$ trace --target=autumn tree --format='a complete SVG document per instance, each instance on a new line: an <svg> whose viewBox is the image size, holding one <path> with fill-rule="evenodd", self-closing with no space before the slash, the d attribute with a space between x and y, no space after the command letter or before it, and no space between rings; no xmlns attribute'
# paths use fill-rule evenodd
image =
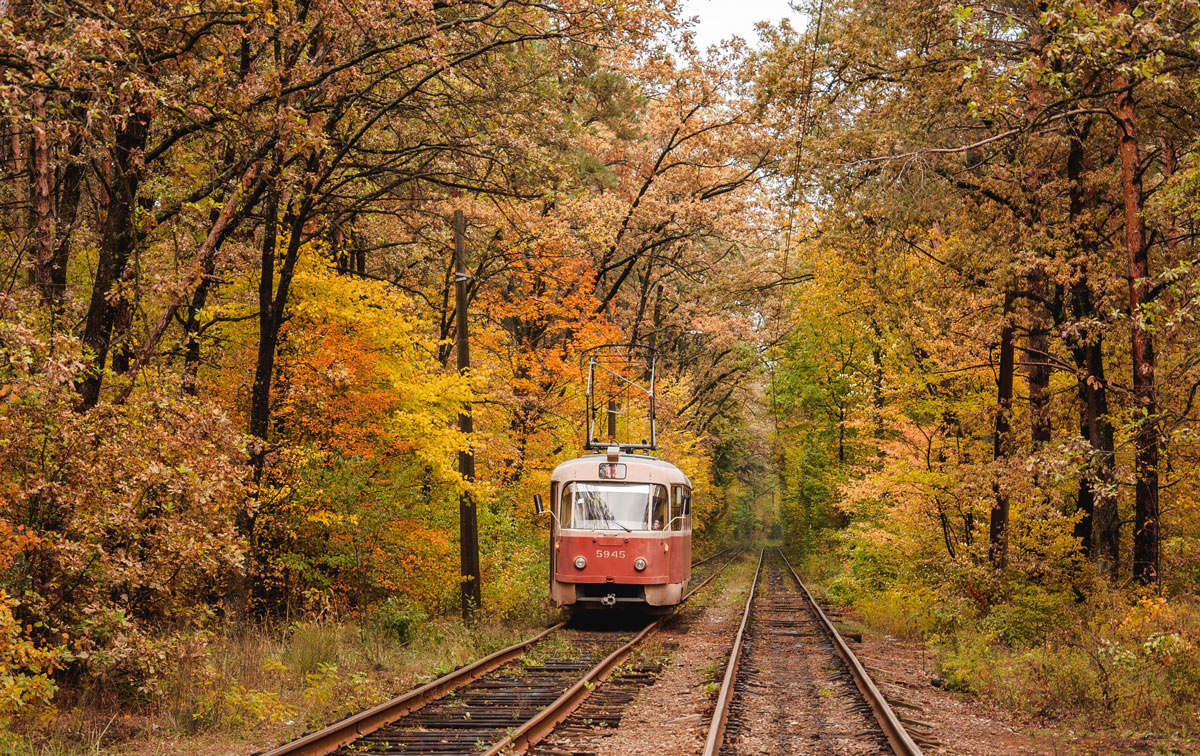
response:
<svg viewBox="0 0 1200 756"><path fill-rule="evenodd" d="M1073 507L1080 546L1110 573L1118 562L1118 500L1114 488L1114 410L1103 345L1117 336L1110 313L1123 311L1139 346L1126 354L1141 406L1151 397L1147 326L1141 302L1119 299L1120 282L1130 270L1110 241L1131 229L1138 249L1148 246L1142 206L1143 187L1114 183L1122 175L1142 180L1160 164L1125 149L1139 163L1124 173L1114 132L1127 143L1130 123L1119 114L1130 103L1110 96L1134 80L1153 86L1167 83L1150 59L1181 55L1176 31L1186 23L1182 9L1166 4L1150 13L1156 33L1120 13L1092 14L1081 5L1031 4L1016 7L967 4L952 10L859 3L824 7L822 39L780 31L762 77L765 106L783 128L800 128L812 150L792 156L800 181L820 182L822 202L837 208L849 228L883 229L961 288L989 296L995 325L988 340L999 353L983 361L998 368L995 417L991 434L997 465L1026 449L1042 456L1061 424L1052 402L1054 373L1073 372L1077 386L1076 421L1085 450ZM1141 451L1135 481L1133 544L1135 571L1140 580L1153 580L1151 543L1158 543L1155 486L1149 462L1162 438L1151 420L1133 420L1125 427ZM1009 497L1003 480L996 481L991 532L993 561L1003 563ZM1143 266L1132 273L1140 298L1154 289ZM986 231L964 221L963 213L984 213L989 220ZM971 248L968 233L979 237L968 258L954 258L950 250ZM785 73L808 68L818 60L815 74L791 78ZM1017 446L1016 427L1026 426L1029 441ZM1171 76L1189 76L1190 63L1173 67ZM888 34L861 35L865 28L888 29ZM1178 225L1171 253L1181 252ZM1023 371L1025 381L1012 385L1014 372ZM1164 134L1165 143L1178 144L1177 135ZM811 81L812 91L796 90Z"/></svg>

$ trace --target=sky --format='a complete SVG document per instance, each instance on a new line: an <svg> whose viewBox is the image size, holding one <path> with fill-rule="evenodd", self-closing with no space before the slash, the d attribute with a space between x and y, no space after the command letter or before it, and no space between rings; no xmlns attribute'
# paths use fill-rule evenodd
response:
<svg viewBox="0 0 1200 756"><path fill-rule="evenodd" d="M765 20L776 22L785 16L792 19L793 25L802 26L801 15L791 10L787 0L684 0L684 17L699 16L699 23L696 29L696 44L702 50L732 35L737 35L753 43L757 38L754 29L755 22Z"/></svg>

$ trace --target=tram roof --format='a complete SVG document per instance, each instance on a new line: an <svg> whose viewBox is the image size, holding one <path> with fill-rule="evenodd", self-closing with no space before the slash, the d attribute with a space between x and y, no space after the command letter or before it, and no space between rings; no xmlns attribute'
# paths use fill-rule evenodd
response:
<svg viewBox="0 0 1200 756"><path fill-rule="evenodd" d="M691 481L679 468L667 461L645 454L636 454L621 452L617 462L627 466L626 478L620 482L651 482L667 484L681 484L691 487ZM599 479L598 465L609 462L607 453L596 453L582 456L561 463L553 471L551 480L558 481L580 480L594 481Z"/></svg>

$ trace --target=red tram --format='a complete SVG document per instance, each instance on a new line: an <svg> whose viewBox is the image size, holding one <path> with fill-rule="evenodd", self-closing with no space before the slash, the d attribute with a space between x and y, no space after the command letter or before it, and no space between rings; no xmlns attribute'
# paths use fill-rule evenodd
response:
<svg viewBox="0 0 1200 756"><path fill-rule="evenodd" d="M650 442L617 444L614 402L608 401L610 444L603 445L592 437L592 418L596 368L606 365L592 356L589 364L587 449L598 451L560 464L552 473L549 507L544 507L540 495L534 498L538 511L550 513L550 596L555 605L576 610L626 606L664 613L672 611L686 593L690 575L691 553L691 480L676 466L648 454L656 446L653 413L653 359L650 363L648 389L640 389L648 396ZM637 385L615 373L618 382Z"/></svg>

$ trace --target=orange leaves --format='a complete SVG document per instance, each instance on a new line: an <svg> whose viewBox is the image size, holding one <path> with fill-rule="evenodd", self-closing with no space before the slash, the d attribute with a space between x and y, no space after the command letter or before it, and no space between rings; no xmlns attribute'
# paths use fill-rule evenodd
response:
<svg viewBox="0 0 1200 756"><path fill-rule="evenodd" d="M435 348L427 323L414 315L411 301L397 289L381 282L352 277L331 269L321 249L304 247L293 285L293 303L281 335L275 391L278 399L274 414L277 432L291 443L311 449L316 453L385 461L391 455L415 454L452 478L448 460L462 443L449 423L470 396L468 385L433 359ZM226 329L235 342L253 340L252 325L239 324ZM231 354L230 379L242 368L243 354Z"/></svg>
<svg viewBox="0 0 1200 756"><path fill-rule="evenodd" d="M37 546L41 543L42 539L23 525L16 525L4 519L0 519L0 570L9 568L17 557L28 550Z"/></svg>

